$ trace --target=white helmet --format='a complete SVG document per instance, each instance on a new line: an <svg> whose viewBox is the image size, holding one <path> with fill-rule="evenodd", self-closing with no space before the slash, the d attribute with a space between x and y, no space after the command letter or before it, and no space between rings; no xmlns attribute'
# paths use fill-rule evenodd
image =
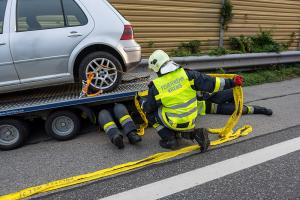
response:
<svg viewBox="0 0 300 200"><path fill-rule="evenodd" d="M170 59L167 53L166 53L162 50L156 50L156 51L152 53L153 54L149 57L148 66L149 68L153 70L153 71L157 73L158 71L159 73L160 68L169 61L170 61Z"/></svg>

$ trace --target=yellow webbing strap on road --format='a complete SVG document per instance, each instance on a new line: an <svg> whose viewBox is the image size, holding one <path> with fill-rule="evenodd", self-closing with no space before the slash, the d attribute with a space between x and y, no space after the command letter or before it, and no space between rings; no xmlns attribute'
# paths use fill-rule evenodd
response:
<svg viewBox="0 0 300 200"><path fill-rule="evenodd" d="M210 133L219 135L220 139L213 141L211 141L211 146L219 145L226 142L236 139L242 136L246 136L247 135L253 131L251 126L249 125L245 125L241 128L234 132L233 130L236 125L238 122L242 114L243 108L243 100L244 100L242 87L236 87L233 89L233 93L235 102L235 111L231 116L224 127L222 128L214 129L210 128L209 131ZM235 75L236 74L209 74L209 76L223 78L228 78L232 79Z"/></svg>
<svg viewBox="0 0 300 200"><path fill-rule="evenodd" d="M134 169L160 162L168 159L173 158L179 155L189 153L200 149L198 145L194 145L192 146L186 147L175 151L159 153L148 157L144 159L115 166L111 168L109 168L86 174L81 175L59 180L33 187L27 188L18 192L10 194L0 197L0 200L17 200L29 197L37 194L55 190L78 184L95 180L99 180L99 179L114 175ZM236 110L230 118L227 123L223 128L217 129L208 129L212 133L219 134L220 139L211 142L211 146L219 145L224 143L235 139L242 136L245 136L252 132L252 126L246 125L234 132L233 129L236 124L239 120L241 116L243 107L243 92L241 87L234 87L234 97L236 106ZM141 126L139 134L144 135L144 128L148 127L148 122L144 113L142 117L145 123ZM211 76L226 78L233 78L234 75L227 75L211 74ZM142 109L141 108L136 97L135 101L137 109ZM138 111L143 114L141 110Z"/></svg>
<svg viewBox="0 0 300 200"><path fill-rule="evenodd" d="M102 178L110 176L145 166L152 164L175 157L179 155L191 152L199 149L199 145L194 145L175 151L158 153L144 159L119 165L113 167L90 173L59 180L33 187L28 188L15 193L10 194L0 197L0 200L17 200L29 197L37 194L46 192L59 189L78 184L94 180L98 180Z"/></svg>

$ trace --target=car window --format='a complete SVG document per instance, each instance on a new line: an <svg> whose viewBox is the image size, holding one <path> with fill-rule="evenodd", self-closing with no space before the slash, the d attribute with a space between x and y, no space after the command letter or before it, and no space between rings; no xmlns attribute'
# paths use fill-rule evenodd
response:
<svg viewBox="0 0 300 200"><path fill-rule="evenodd" d="M4 33L3 32L3 28L4 20L5 11L7 0L0 0L0 34Z"/></svg>
<svg viewBox="0 0 300 200"><path fill-rule="evenodd" d="M66 21L67 26L81 26L87 24L88 20L85 14L84 13L74 0L65 0L61 1L63 2L64 13L66 17Z"/></svg>
<svg viewBox="0 0 300 200"><path fill-rule="evenodd" d="M62 7L61 0L51 0L46 1L38 0L18 0L17 9L17 31L28 31L48 29L57 28L61 28L65 26L65 22Z"/></svg>

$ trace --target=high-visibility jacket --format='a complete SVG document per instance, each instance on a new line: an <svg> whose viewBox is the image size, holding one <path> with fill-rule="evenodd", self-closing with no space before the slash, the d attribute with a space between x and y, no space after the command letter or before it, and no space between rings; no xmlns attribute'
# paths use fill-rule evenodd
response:
<svg viewBox="0 0 300 200"><path fill-rule="evenodd" d="M171 129L178 131L183 131L190 130L195 128L195 121L198 114L197 103L197 96L196 92L192 87L194 84L194 80L190 81L184 69L182 68L177 69L177 70L160 77L154 80L153 82L155 86L158 91L158 95L154 96L156 101L160 101L162 105L159 109L158 113L161 120L165 125Z"/></svg>

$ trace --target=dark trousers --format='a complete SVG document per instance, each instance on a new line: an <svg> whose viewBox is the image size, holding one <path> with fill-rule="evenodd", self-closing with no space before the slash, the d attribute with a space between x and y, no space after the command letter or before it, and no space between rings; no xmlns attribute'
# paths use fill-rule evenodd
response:
<svg viewBox="0 0 300 200"><path fill-rule="evenodd" d="M99 113L98 121L101 127L105 131L111 141L116 135L122 135L126 136L130 133L133 132L137 132L137 128L134 122L130 116L129 115L127 108L122 104L115 104L114 108L112 113L105 109L101 110ZM121 126L122 130L119 129L119 126ZM105 126L109 123L110 123L109 126ZM127 119L123 117L128 116ZM123 118L124 120L121 119Z"/></svg>
<svg viewBox="0 0 300 200"><path fill-rule="evenodd" d="M226 90L218 92L212 94L208 94L204 95L204 99L206 102L206 113L209 114L216 114L231 115L233 114L235 110L235 106L233 93L233 89L229 89L227 90ZM248 108L249 107L245 106L243 108L243 114L248 114Z"/></svg>

